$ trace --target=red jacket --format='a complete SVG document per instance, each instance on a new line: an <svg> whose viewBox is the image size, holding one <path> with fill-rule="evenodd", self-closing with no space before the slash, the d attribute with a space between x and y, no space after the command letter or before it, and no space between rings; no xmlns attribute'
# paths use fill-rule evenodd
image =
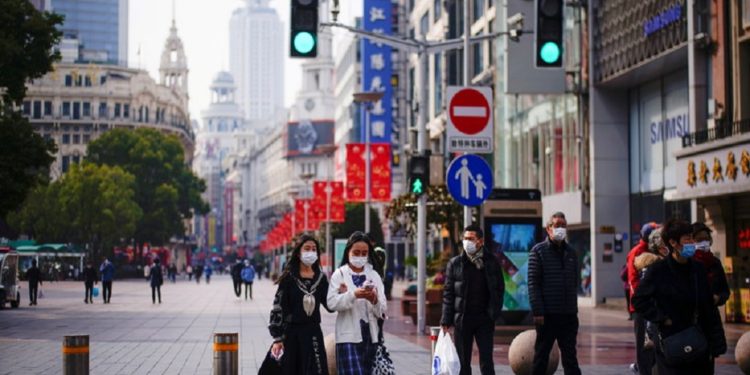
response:
<svg viewBox="0 0 750 375"><path fill-rule="evenodd" d="M630 287L630 292L631 298L635 293L640 281L640 277L639 273L634 264L634 259L643 253L648 251L648 243L641 239L637 245L632 248L628 254L627 259L627 273L628 283ZM635 308L631 302L629 305L629 313L635 313Z"/></svg>

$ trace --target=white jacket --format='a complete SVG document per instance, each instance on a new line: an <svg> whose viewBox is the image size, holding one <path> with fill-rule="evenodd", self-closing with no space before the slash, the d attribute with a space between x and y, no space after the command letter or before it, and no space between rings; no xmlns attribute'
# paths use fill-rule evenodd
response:
<svg viewBox="0 0 750 375"><path fill-rule="evenodd" d="M367 280L373 280L379 298L375 306L365 299L356 299L354 292L356 288L351 277L353 273L348 265L342 266L333 273L330 280L327 301L329 309L338 312L336 323L336 343L361 343L362 339L360 320L370 321L369 325L372 342L376 343L378 339L378 328L377 319L383 319L387 310L386 300L383 283L379 275L373 269L368 263L363 270ZM360 316L360 310L356 306L363 303L369 316L365 317ZM338 289L343 282L347 286L347 292L340 294Z"/></svg>

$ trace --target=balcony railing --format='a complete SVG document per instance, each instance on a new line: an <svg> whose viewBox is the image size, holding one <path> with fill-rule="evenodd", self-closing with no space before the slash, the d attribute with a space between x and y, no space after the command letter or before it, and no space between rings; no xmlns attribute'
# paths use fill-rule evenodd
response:
<svg viewBox="0 0 750 375"><path fill-rule="evenodd" d="M750 119L738 120L740 121L731 122L724 120L717 121L715 127L713 128L701 130L683 136L682 141L683 148L706 143L735 136L741 134L750 133Z"/></svg>

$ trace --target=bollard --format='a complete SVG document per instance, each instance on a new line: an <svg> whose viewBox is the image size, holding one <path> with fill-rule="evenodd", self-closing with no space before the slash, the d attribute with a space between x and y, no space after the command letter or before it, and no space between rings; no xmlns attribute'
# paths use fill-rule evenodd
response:
<svg viewBox="0 0 750 375"><path fill-rule="evenodd" d="M431 358L435 357L434 356L437 341L440 333L441 327L430 327L430 331L431 351Z"/></svg>
<svg viewBox="0 0 750 375"><path fill-rule="evenodd" d="M215 333L213 343L214 352L213 361L213 375L234 375L238 374L238 333Z"/></svg>
<svg viewBox="0 0 750 375"><path fill-rule="evenodd" d="M63 375L89 375L89 335L78 335L76 336L65 336L63 342L62 350L63 364Z"/></svg>

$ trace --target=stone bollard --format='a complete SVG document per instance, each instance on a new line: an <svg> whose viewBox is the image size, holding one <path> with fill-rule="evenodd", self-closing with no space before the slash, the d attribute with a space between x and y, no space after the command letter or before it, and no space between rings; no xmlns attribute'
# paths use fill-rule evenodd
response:
<svg viewBox="0 0 750 375"><path fill-rule="evenodd" d="M533 329L522 332L514 338L509 348L508 357L511 368L514 374L519 375L528 375L532 374L532 369L536 336L536 331ZM555 343L550 353L549 361L546 374L551 375L555 372L559 364L560 356L557 343Z"/></svg>
<svg viewBox="0 0 750 375"><path fill-rule="evenodd" d="M740 369L745 375L750 375L750 331L743 334L738 341L735 348L735 358Z"/></svg>
<svg viewBox="0 0 750 375"><path fill-rule="evenodd" d="M215 333L213 343L214 354L213 355L213 375L236 375L239 373L238 358L238 333Z"/></svg>
<svg viewBox="0 0 750 375"><path fill-rule="evenodd" d="M63 375L89 375L89 335L78 335L76 336L65 336L63 342L62 350L63 362Z"/></svg>
<svg viewBox="0 0 750 375"><path fill-rule="evenodd" d="M326 352L326 356L328 368L328 375L337 375L336 356L336 342L334 333L330 333L324 337L324 344Z"/></svg>
<svg viewBox="0 0 750 375"><path fill-rule="evenodd" d="M431 351L431 362L434 357L437 340L440 333L441 327L430 327L430 331Z"/></svg>

